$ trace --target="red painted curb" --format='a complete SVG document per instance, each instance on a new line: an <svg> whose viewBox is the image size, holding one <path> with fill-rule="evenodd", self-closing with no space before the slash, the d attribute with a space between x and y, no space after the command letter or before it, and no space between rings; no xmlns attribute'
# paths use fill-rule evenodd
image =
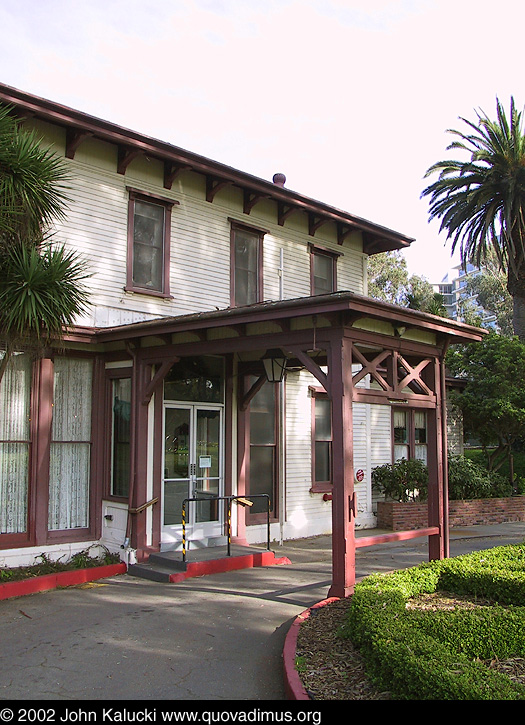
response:
<svg viewBox="0 0 525 725"><path fill-rule="evenodd" d="M95 567L68 571L0 584L0 600L17 597L49 590L59 587L64 587L76 585L127 572L127 564L121 563Z"/></svg>
<svg viewBox="0 0 525 725"><path fill-rule="evenodd" d="M288 700L311 700L303 684L296 667L296 658L297 640L301 624L309 618L311 611L318 608L339 600L336 596L320 602L307 610L306 610L296 617L287 634L283 650L283 661L285 692Z"/></svg>

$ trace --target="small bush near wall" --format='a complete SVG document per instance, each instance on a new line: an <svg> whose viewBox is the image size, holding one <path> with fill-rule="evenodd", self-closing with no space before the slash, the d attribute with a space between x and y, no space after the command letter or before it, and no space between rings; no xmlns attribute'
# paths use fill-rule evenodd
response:
<svg viewBox="0 0 525 725"><path fill-rule="evenodd" d="M512 487L504 477L494 472L489 472L480 464L464 456L450 455L448 459L449 501L449 521L451 527L499 523L525 520L525 496L512 496ZM386 500L377 502L377 526L384 529L398 531L428 527L427 505L428 485L428 468L420 461L399 460L392 464L388 464L375 468L372 473L373 488L384 495Z"/></svg>
<svg viewBox="0 0 525 725"><path fill-rule="evenodd" d="M463 456L457 455L449 455L448 462L449 500L456 500L490 498L499 498L512 495L512 487L509 481L496 472L489 472L480 464ZM401 459L392 464L387 464L375 468L372 472L372 480L373 488L388 499L401 502L418 501L426 501L428 496L428 468L424 463L418 460L409 460Z"/></svg>
<svg viewBox="0 0 525 725"><path fill-rule="evenodd" d="M409 502L426 501L428 493L428 468L422 461L401 459L392 464L386 464L375 468L372 472L372 478L373 488L393 500L403 502Z"/></svg>

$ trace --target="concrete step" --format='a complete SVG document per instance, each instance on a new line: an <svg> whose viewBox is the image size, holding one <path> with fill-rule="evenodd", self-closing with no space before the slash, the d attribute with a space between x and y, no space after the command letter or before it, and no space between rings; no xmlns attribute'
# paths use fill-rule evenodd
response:
<svg viewBox="0 0 525 725"><path fill-rule="evenodd" d="M153 581L165 583L170 583L170 578L173 573L173 569L147 563L141 563L128 566L127 573L128 575Z"/></svg>
<svg viewBox="0 0 525 725"><path fill-rule="evenodd" d="M128 575L166 583L177 583L189 578L261 566L269 566L279 564L289 564L290 562L286 557L276 558L272 551L240 546L232 546L228 557L226 547L212 547L195 551L183 562L181 552L165 552L151 554L147 562L128 566Z"/></svg>

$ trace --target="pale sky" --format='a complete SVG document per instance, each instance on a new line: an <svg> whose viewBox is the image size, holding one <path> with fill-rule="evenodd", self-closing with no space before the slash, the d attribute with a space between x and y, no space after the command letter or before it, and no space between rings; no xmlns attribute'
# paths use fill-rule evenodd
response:
<svg viewBox="0 0 525 725"><path fill-rule="evenodd" d="M477 108L494 117L497 95L508 110L512 94L519 109L524 105L523 37L524 5L516 0L319 0L0 0L0 82L174 144L269 181L277 171L286 174L288 188L417 239L406 254L410 271L437 283L457 263L436 224L428 225L428 202L420 199L428 166L449 156L447 128L465 129L458 117L475 120Z"/></svg>

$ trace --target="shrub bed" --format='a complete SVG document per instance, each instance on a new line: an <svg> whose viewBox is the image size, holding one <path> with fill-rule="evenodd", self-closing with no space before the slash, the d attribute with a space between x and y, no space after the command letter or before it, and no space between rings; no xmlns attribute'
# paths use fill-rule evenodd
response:
<svg viewBox="0 0 525 725"><path fill-rule="evenodd" d="M492 549L437 562L430 562L411 569L371 576L356 585L342 636L349 637L365 658L368 675L379 688L390 691L395 699L420 700L525 700L525 686L486 666L481 660L525 657L525 543ZM422 595L445 591L490 600L491 606L449 611L423 611L410 608L409 600Z"/></svg>
<svg viewBox="0 0 525 725"><path fill-rule="evenodd" d="M35 558L35 564L19 567L6 567L0 568L0 584L17 581L80 569L92 568L120 563L120 555L109 552L106 547L97 544L74 554L66 563L60 560L53 561L44 553Z"/></svg>
<svg viewBox="0 0 525 725"><path fill-rule="evenodd" d="M462 500L466 499L510 497L513 492L512 487L508 480L496 472L489 472L480 464L466 457L457 455L448 455L448 494L450 500ZM422 502L428 499L428 467L421 460L409 460L401 459L392 464L385 464L372 469L372 481L373 489L384 495L388 499L400 502Z"/></svg>

